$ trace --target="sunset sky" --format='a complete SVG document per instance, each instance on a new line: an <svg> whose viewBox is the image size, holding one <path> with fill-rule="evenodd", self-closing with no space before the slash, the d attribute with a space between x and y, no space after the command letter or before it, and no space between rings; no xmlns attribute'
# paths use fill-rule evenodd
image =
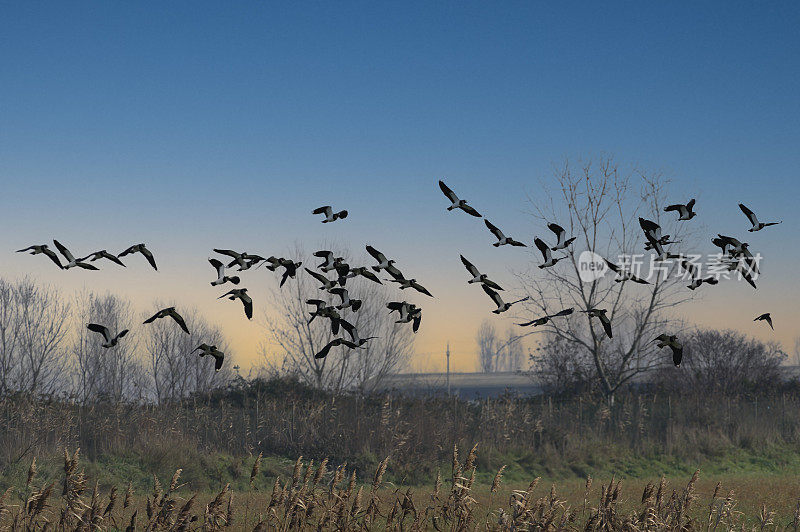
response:
<svg viewBox="0 0 800 532"><path fill-rule="evenodd" d="M675 203L697 197L697 224L709 238L719 231L747 240L765 256L758 292L744 285L697 291L696 299L680 311L699 325L735 328L759 338L780 340L788 352L800 330L798 203L800 189L800 3L710 2L291 2L30 2L0 3L3 25L0 35L0 275L11 280L27 275L72 293L84 287L129 296L143 312L156 297L195 307L226 331L241 365L248 368L264 335L259 319L247 324L239 305L214 299L222 290L208 285L213 273L206 260L215 246L286 256L297 243L309 251L332 242L361 254L367 242L388 254L437 296L423 305L425 316L416 344L416 370L441 370L445 343L450 341L455 370L475 369L475 330L488 317L502 330L511 322L491 315L492 303L468 278L458 258L461 252L509 290L516 284L513 272L530 267L529 251L491 246L492 237L479 220L451 212L436 183L440 178L510 235L528 242L548 231L530 216L527 196L535 198L559 161L612 153L619 162L665 173ZM105 263L101 272L59 271L46 259L13 253L17 249L57 238L82 253L104 248L117 253L132 243L147 242L160 264L154 273L140 256L129 257L127 270ZM745 202L764 220L784 220L781 225L750 236L738 203ZM259 297L276 279L262 268L246 277L259 314ZM310 211L324 203L350 210L347 220L324 225ZM776 332L751 318L767 310L773 313Z"/></svg>

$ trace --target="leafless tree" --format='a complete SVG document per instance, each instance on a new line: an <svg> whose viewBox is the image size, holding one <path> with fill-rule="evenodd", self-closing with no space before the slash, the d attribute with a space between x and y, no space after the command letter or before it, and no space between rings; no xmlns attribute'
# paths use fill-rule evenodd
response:
<svg viewBox="0 0 800 532"><path fill-rule="evenodd" d="M330 305L340 304L339 298L319 289L317 281L301 270L294 281L289 279L282 288L275 286L271 292L272 305L263 318L268 337L262 348L262 356L267 360L274 357L270 350L277 347L280 371L297 375L303 381L313 386L338 391L353 389L367 391L378 386L386 376L404 370L413 351L413 334L409 324L397 324L385 305L391 300L402 300L404 294L397 293L390 287L359 277L348 279L345 286L352 298L362 299L364 305L356 312L341 310L342 317L353 324L361 337L376 336L360 349L333 348L326 358L316 359L315 354L334 338L328 318L317 317L309 324L311 306L306 304L307 299L323 299ZM319 259L305 257L302 264L312 269ZM363 256L354 266L369 263ZM303 251L297 250L294 257L304 257ZM349 338L343 330L339 335Z"/></svg>
<svg viewBox="0 0 800 532"><path fill-rule="evenodd" d="M799 336L795 338L794 345L794 358L793 362L795 366L800 366L800 336Z"/></svg>
<svg viewBox="0 0 800 532"><path fill-rule="evenodd" d="M65 382L63 370L65 355L65 344L70 308L59 293L51 287L36 285L27 278L12 284L0 278L0 393L5 394L16 391L38 394L49 394L64 388Z"/></svg>
<svg viewBox="0 0 800 532"><path fill-rule="evenodd" d="M112 334L126 328L131 328L138 322L129 302L113 294L99 295L89 292L84 292L77 297L77 311L73 319L76 332L73 350L74 358L74 385L78 398L84 402L101 399L114 401L131 400L138 400L146 398L146 382L142 365L137 356L137 339L135 334L130 334L125 337L114 347L107 349L101 347L102 339L97 333L87 330L87 323L97 323L108 327Z"/></svg>
<svg viewBox="0 0 800 532"><path fill-rule="evenodd" d="M644 250L644 237L638 222L639 216L655 221L685 251L694 237L675 221L675 216L663 217L666 181L661 175L634 169L624 173L610 156L584 162L576 169L567 161L554 171L555 191L545 186L543 195L531 200L534 216L541 222L556 222L577 239L568 251L554 252L556 256L566 252L567 258L554 267L544 269L534 268L519 275L523 288L531 298L524 307L529 317L536 317L573 306L577 313L570 319L556 319L535 329L534 333L546 332L586 351L593 364L592 381L612 404L615 392L638 375L668 363L669 358L655 348L651 341L657 334L674 330L669 310L689 298L686 282L675 275L677 267L674 261L655 262ZM615 282L613 273L589 282L581 281L579 254L585 249L617 263L631 257L642 257L641 269L633 260L622 266L649 280L650 284L642 285L629 281ZM598 321L581 312L593 308L605 308L612 323L613 339L608 339ZM551 242L553 236L545 227L540 235ZM675 253L675 244L664 248ZM536 256L534 265L542 258Z"/></svg>
<svg viewBox="0 0 800 532"><path fill-rule="evenodd" d="M680 369L666 367L659 372L660 382L680 389L687 388L713 394L740 394L746 391L759 390L768 390L782 380L780 367L787 357L777 342L763 342L732 330L699 329L691 332L684 340L684 355L682 364Z"/></svg>
<svg viewBox="0 0 800 532"><path fill-rule="evenodd" d="M481 324L476 334L476 342L478 345L478 358L479 366L482 372L487 373L496 371L497 348L499 343L496 330L489 320L485 319Z"/></svg>
<svg viewBox="0 0 800 532"><path fill-rule="evenodd" d="M187 334L170 318L158 319L145 327L142 332L144 347L145 362L147 366L149 381L156 399L160 404L178 401L197 392L205 392L222 385L231 379L232 357L229 346L222 333L218 328L210 326L199 314L196 309L179 309L191 334ZM192 351L201 343L214 345L227 354L223 366L218 373L214 369L214 359L207 357L202 358ZM166 305L156 302L146 317L150 316Z"/></svg>

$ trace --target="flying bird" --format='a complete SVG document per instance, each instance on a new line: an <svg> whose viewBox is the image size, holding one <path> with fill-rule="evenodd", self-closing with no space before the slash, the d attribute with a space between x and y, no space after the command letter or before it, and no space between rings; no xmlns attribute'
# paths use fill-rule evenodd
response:
<svg viewBox="0 0 800 532"><path fill-rule="evenodd" d="M227 282L231 282L232 284L237 285L240 283L240 278L237 276L229 276L225 275L226 266L220 261L214 258L209 258L208 260L212 267L214 267L217 273L217 279L209 283L213 286L221 285Z"/></svg>
<svg viewBox="0 0 800 532"><path fill-rule="evenodd" d="M529 299L529 297L527 297L511 302L506 303L497 292L485 285L482 285L482 287L485 292L493 301L497 305L497 309L491 311L496 314L499 314L506 311L511 308L511 306L517 303L525 301Z"/></svg>
<svg viewBox="0 0 800 532"><path fill-rule="evenodd" d="M327 309L334 308L329 306L325 301L318 299L308 299L305 304L317 306L315 310L308 313L312 316L307 323L309 324L313 321L315 317L319 316L326 317L328 313Z"/></svg>
<svg viewBox="0 0 800 532"><path fill-rule="evenodd" d="M400 279L396 278L387 280L390 282L396 282L401 290L408 288L412 288L421 293L430 297L434 297L427 289L416 281L416 279L408 279L402 278L402 273Z"/></svg>
<svg viewBox="0 0 800 532"><path fill-rule="evenodd" d="M106 250L100 250L78 260L79 261L84 261L89 258L91 262L101 259L105 259L115 263L121 266L125 267L125 264L116 256L110 253Z"/></svg>
<svg viewBox="0 0 800 532"><path fill-rule="evenodd" d="M327 343L319 352L315 354L315 359L320 359L325 358L333 347L340 346L344 346L353 349L360 347L353 342L347 340L343 338L335 338Z"/></svg>
<svg viewBox="0 0 800 532"><path fill-rule="evenodd" d="M326 250L320 250L313 253L313 256L324 259L324 262L318 265L317 268L324 272L328 273L327 272L335 269L337 262L343 261L343 257L336 257L332 251Z"/></svg>
<svg viewBox="0 0 800 532"><path fill-rule="evenodd" d="M63 270L64 268L59 259L56 253L50 249L46 243L42 245L33 245L28 247L28 248L17 250L18 253L24 252L31 251L30 255L44 254L46 256L52 261L61 269Z"/></svg>
<svg viewBox="0 0 800 532"><path fill-rule="evenodd" d="M240 253L233 250L227 249L214 248L213 251L216 253L230 257L234 260L227 265L228 268L233 267L234 264L238 264L240 271L247 268L247 253Z"/></svg>
<svg viewBox="0 0 800 532"><path fill-rule="evenodd" d="M378 337L373 336L362 338L359 336L356 327L352 324L343 319L341 321L341 326L350 336L353 343L359 347L363 345L371 339L374 339Z"/></svg>
<svg viewBox="0 0 800 532"><path fill-rule="evenodd" d="M616 282L622 282L627 280L631 280L635 283L642 284L651 284L646 280L642 279L633 274L632 272L625 270L619 266L611 262L606 259L604 259L609 268L618 275L614 278Z"/></svg>
<svg viewBox="0 0 800 532"><path fill-rule="evenodd" d="M124 329L114 336L112 336L108 328L98 324L91 323L86 326L87 328L92 331L103 335L105 342L100 346L107 349L116 346L121 338L123 338L129 331L128 329Z"/></svg>
<svg viewBox="0 0 800 532"><path fill-rule="evenodd" d="M280 282L279 287L282 287L288 278L296 278L297 269L302 265L302 262L295 262L289 259L280 258L280 266L284 267L285 270L283 274Z"/></svg>
<svg viewBox="0 0 800 532"><path fill-rule="evenodd" d="M468 272L473 276L472 279L468 280L468 283L479 283L490 287L495 290L501 291L504 289L493 281L489 280L487 274L483 274L469 261L462 255L460 255L461 260Z"/></svg>
<svg viewBox="0 0 800 532"><path fill-rule="evenodd" d="M138 252L142 254L153 268L153 269L157 271L157 266L153 254L146 247L144 243L140 243L132 246L127 249L119 254L118 256L121 257Z"/></svg>
<svg viewBox="0 0 800 532"><path fill-rule="evenodd" d="M567 257L561 257L555 258L552 256L552 252L549 246L543 241L538 237L533 241L542 254L545 262L539 265L541 269L554 266L557 262Z"/></svg>
<svg viewBox="0 0 800 532"><path fill-rule="evenodd" d="M590 309L581 311L588 314L590 318L595 317L599 319L608 338L612 338L613 337L612 333L611 322L606 313L606 309L599 309L594 308Z"/></svg>
<svg viewBox="0 0 800 532"><path fill-rule="evenodd" d="M558 250L567 248L577 237L566 238L566 232L563 227L557 224L553 223L549 223L547 227L556 235L557 239L557 244L551 248L552 251L556 251Z"/></svg>
<svg viewBox="0 0 800 532"><path fill-rule="evenodd" d="M171 317L180 327L186 334L190 334L190 333L183 317L177 312L175 306L171 307L168 307L158 311L158 312L143 322L144 324L148 324L153 322L157 319L168 317Z"/></svg>
<svg viewBox="0 0 800 532"><path fill-rule="evenodd" d="M468 205L466 200L460 199L458 197L449 187L447 187L443 181L439 180L439 187L447 198L451 201L451 205L447 207L448 212L456 209L460 209L469 214L475 217L481 217L481 215L472 207Z"/></svg>
<svg viewBox="0 0 800 532"><path fill-rule="evenodd" d="M320 282L322 286L319 287L319 289L324 290L330 290L336 287L336 281L332 280L321 274L307 268L304 268L306 272Z"/></svg>
<svg viewBox="0 0 800 532"><path fill-rule="evenodd" d="M371 271L367 267L363 267L350 268L349 273L344 277L349 278L353 278L359 275L379 284L383 284L382 283L379 278Z"/></svg>
<svg viewBox="0 0 800 532"><path fill-rule="evenodd" d="M412 329L415 334L418 330L421 322L421 308L416 307L416 305L406 302L389 302L386 306L390 309L390 313L396 311L398 312L400 317L395 323L408 323L413 321Z"/></svg>
<svg viewBox="0 0 800 532"><path fill-rule="evenodd" d="M322 206L312 211L312 214L324 214L325 218L321 223L328 223L333 222L339 219L345 219L348 215L348 210L342 210L338 212L334 212L331 206Z"/></svg>
<svg viewBox="0 0 800 532"><path fill-rule="evenodd" d="M774 330L772 319L770 313L764 313L755 318L753 321L765 321L768 323L772 330Z"/></svg>
<svg viewBox="0 0 800 532"><path fill-rule="evenodd" d="M74 267L78 267L89 270L100 270L96 266L83 262L83 259L76 259L70 251L66 247L56 240L53 240L56 247L65 259L67 260L67 264L62 265L64 270L69 269Z"/></svg>
<svg viewBox="0 0 800 532"><path fill-rule="evenodd" d="M557 317L566 316L572 314L574 310L573 308L568 308L551 315L546 315L528 322L517 324L517 325L525 327L528 326L539 326L544 325L554 318Z"/></svg>
<svg viewBox="0 0 800 532"><path fill-rule="evenodd" d="M337 309L341 310L345 308L349 308L355 312L359 310L362 305L362 300L358 299L350 299L348 289L340 287L336 288L332 288L329 292L340 297L341 301L341 304L337 306Z"/></svg>
<svg viewBox="0 0 800 532"><path fill-rule="evenodd" d="M366 245L366 249L369 254L378 262L377 266L373 265L372 268L375 272L380 272L383 268L383 270L387 270L392 267L395 262L394 260L390 260L382 253L370 245Z"/></svg>
<svg viewBox="0 0 800 532"><path fill-rule="evenodd" d="M505 236L503 232L498 228L486 219L484 219L485 225L490 231L498 240L492 244L494 247L498 247L502 245L508 245L525 247L526 245L524 243L517 241L512 238Z"/></svg>
<svg viewBox="0 0 800 532"><path fill-rule="evenodd" d="M190 353L200 350L199 356L202 357L208 355L212 356L215 360L215 371L219 371L223 365L225 354L219 350L215 345L209 345L205 343L202 343Z"/></svg>
<svg viewBox="0 0 800 532"><path fill-rule="evenodd" d="M227 297L231 300L239 299L242 303L244 307L245 314L248 319L252 319L253 313L253 303L251 297L247 293L247 288L243 288L239 289L233 289L219 297L218 300Z"/></svg>
<svg viewBox="0 0 800 532"><path fill-rule="evenodd" d="M657 347L659 348L670 347L673 354L673 362L676 367L680 367L683 356L683 345L678 340L676 335L669 335L662 333L652 341L658 342Z"/></svg>
<svg viewBox="0 0 800 532"><path fill-rule="evenodd" d="M682 260L680 263L683 269L687 271L692 279L690 283L687 287L692 290L694 290L703 284L716 285L720 280L714 276L710 276L703 278L699 276L699 273L695 265L686 260Z"/></svg>
<svg viewBox="0 0 800 532"><path fill-rule="evenodd" d="M693 198L686 204L678 204L670 205L664 208L665 212L677 211L679 215L678 221L684 221L689 220L696 216L696 214L693 210L695 203L695 199Z"/></svg>
<svg viewBox="0 0 800 532"><path fill-rule="evenodd" d="M739 203L739 207L746 216L750 222L752 226L748 231L751 232L759 231L764 228L770 226L776 225L782 223L782 221L776 222L763 223L758 220L754 212L752 211L743 204Z"/></svg>

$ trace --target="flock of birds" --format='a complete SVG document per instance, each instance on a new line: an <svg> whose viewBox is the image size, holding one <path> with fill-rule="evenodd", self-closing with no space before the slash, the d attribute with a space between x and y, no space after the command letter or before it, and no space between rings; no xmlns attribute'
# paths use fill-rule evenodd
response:
<svg viewBox="0 0 800 532"><path fill-rule="evenodd" d="M362 307L363 301L352 297L346 287L347 280L360 276L378 284L383 284L377 274L383 271L391 277L383 281L395 283L400 290L411 289L430 297L435 297L414 278L407 278L390 258L368 244L365 251L377 262L371 266L350 266L345 258L327 250L316 251L312 255L323 260L312 270L305 266L304 271L318 282L320 289L338 298L339 304L330 304L318 297L304 301L310 307L308 325L317 317L328 319L334 338L315 354L316 358L325 358L333 347L341 346L350 349L364 348L365 344L376 337L360 335L355 326L346 319L345 311L355 313ZM228 259L209 258L208 262L217 274L211 286L240 285L242 272L262 266L273 272L282 269L280 288L290 279L295 279L303 262L287 258L261 255L214 248L214 252ZM52 241L62 258L46 244L34 245L17 251L48 257L61 270L76 268L99 270L93 263L103 259L124 267L121 258L138 253L142 255L154 270L158 269L153 254L143 243L133 245L116 255L104 249L79 258L57 240ZM701 277L695 265L678 255L667 253L663 247L677 242L662 234L661 227L653 221L638 218L646 240L645 249L656 251L655 260L682 259L680 263L692 279L687 288L694 290L703 284L718 284L715 276ZM711 243L721 248L725 266L730 271L738 271L754 289L753 273L757 273L757 262L746 243L729 236L719 235ZM499 295L503 288L461 254L461 261L471 277L466 283L480 285L496 306L492 313L501 314L529 297L507 302ZM577 238L567 236L566 229L555 223L549 223L548 228L554 233L556 242L551 246L537 236L533 242L544 258L538 268L551 268L569 255L554 256L553 252L567 249ZM423 310L412 302L404 301L390 301L386 306L390 314L398 312L396 323L410 323L414 334L419 330ZM446 210L461 210L474 217L484 218L478 211L456 195L443 181L439 181L440 189L451 203ZM103 336L102 348L114 348L129 332L128 328L113 334L105 325L89 323L86 328ZM668 347L672 349L674 365L679 367L683 356L683 347L677 336L664 333L652 340L660 348ZM253 318L253 301L246 288L233 288L217 298L241 301L246 319ZM191 334L186 323L174 306L162 309L142 323L149 324L160 318L171 318L184 333ZM505 246L526 247L524 243L506 235L486 218L483 222L495 238L494 247ZM216 372L222 368L225 354L214 345L202 343L190 353L214 357ZM612 324L605 308L590 308L582 311L590 318L597 318L607 336L613 338ZM687 203L667 206L663 211L679 213L678 221L688 221L696 216L693 199ZM329 205L312 210L312 214L325 216L321 223L330 223L347 218L348 210L335 211ZM615 282L630 281L641 284L650 283L606 259L609 269L616 273ZM524 327L544 325L554 319L571 315L575 308L568 308L517 325ZM742 204L738 205L751 223L750 233L782 222L760 222L754 213ZM755 317L754 321L765 321L773 328L770 312ZM228 271L235 267L237 275L229 275Z"/></svg>

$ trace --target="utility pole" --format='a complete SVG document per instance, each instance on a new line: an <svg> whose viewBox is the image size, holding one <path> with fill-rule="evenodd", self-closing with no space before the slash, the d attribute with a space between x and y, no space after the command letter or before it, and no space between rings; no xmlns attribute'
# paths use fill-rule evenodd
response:
<svg viewBox="0 0 800 532"><path fill-rule="evenodd" d="M451 394L450 381L450 351L449 342L448 340L446 351L446 376L447 390L448 398Z"/></svg>

